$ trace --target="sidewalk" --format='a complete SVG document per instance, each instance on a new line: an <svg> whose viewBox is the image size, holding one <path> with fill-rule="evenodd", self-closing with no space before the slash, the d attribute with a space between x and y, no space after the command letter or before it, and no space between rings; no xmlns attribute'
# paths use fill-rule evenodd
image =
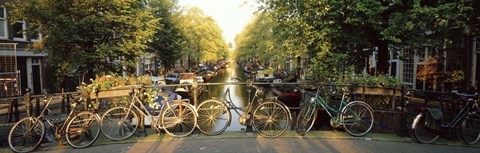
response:
<svg viewBox="0 0 480 153"><path fill-rule="evenodd" d="M112 141L106 138L101 134L99 138L92 146L104 145L117 144L134 143L151 142L162 142L181 139L186 140L199 140L220 139L270 139L259 136L254 132L236 131L227 131L219 135L215 136L208 136L196 131L190 136L183 138L174 138L166 134L157 134L156 131L151 130L147 130L147 136L139 135L134 135L130 138L126 140L120 141ZM403 137L393 134L371 133L363 137L352 137L347 133L343 131L312 131L303 137L298 135L295 131L287 131L281 136L273 139L291 138L306 139L338 139L361 140L384 141L396 142L403 143L416 143L416 140L412 137ZM480 143L473 145L466 145L459 141L452 141L442 138L433 143L440 145L456 146L469 147L480 148ZM62 145L55 143L43 144L40 148L39 146L39 150L44 151L62 149L71 147L66 143ZM11 152L8 147L0 148L0 152Z"/></svg>

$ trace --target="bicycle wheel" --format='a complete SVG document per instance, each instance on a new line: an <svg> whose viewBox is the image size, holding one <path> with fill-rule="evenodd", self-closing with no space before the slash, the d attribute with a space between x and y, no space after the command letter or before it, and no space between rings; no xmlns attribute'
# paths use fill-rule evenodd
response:
<svg viewBox="0 0 480 153"><path fill-rule="evenodd" d="M461 127L461 134L463 141L467 144L473 145L474 144L478 142L480 138L480 115L478 114L474 114L467 116L463 121Z"/></svg>
<svg viewBox="0 0 480 153"><path fill-rule="evenodd" d="M355 101L348 103L342 110L342 112L340 116L340 122L343 124L344 128L350 135L360 137L358 136L363 136L367 134L372 129L374 121L373 110L367 103L359 101Z"/></svg>
<svg viewBox="0 0 480 153"><path fill-rule="evenodd" d="M270 138L277 137L281 135L288 129L290 120L290 116L289 112L285 106L279 102L274 102L270 101L268 102L264 102L258 105L255 109L253 113L253 128L262 136Z"/></svg>
<svg viewBox="0 0 480 153"><path fill-rule="evenodd" d="M27 117L29 118L24 118L16 123L14 125L11 129L8 136L8 141L10 149L15 152L29 152L35 150L42 142L43 138L45 134L45 126L43 122L38 120L38 118L32 117Z"/></svg>
<svg viewBox="0 0 480 153"><path fill-rule="evenodd" d="M426 143L426 144L434 142L435 140L439 138L439 128L436 122L428 111L427 111L417 115L414 119L412 128L414 129L414 135L417 140L422 143Z"/></svg>
<svg viewBox="0 0 480 153"><path fill-rule="evenodd" d="M209 100L202 102L197 108L198 118L198 122L197 126L199 130L203 133L207 135L217 135L223 132L230 125L231 121L231 113L227 106L225 106L222 102L215 100Z"/></svg>
<svg viewBox="0 0 480 153"><path fill-rule="evenodd" d="M66 139L69 144L70 145L74 148L85 148L89 146L94 143L97 139L100 133L100 123L99 119L96 114L89 112L80 112L80 113L73 117L69 122L66 129Z"/></svg>
<svg viewBox="0 0 480 153"><path fill-rule="evenodd" d="M318 113L314 104L308 102L308 103L301 108L298 114L296 122L295 127L297 133L302 136L309 132L313 126L316 120L317 116Z"/></svg>
<svg viewBox="0 0 480 153"><path fill-rule="evenodd" d="M123 140L128 138L132 135L134 134L138 127L139 123L139 119L137 113L134 111L126 107L115 107L106 111L102 117L100 127L101 127L101 131L104 136L112 140ZM128 112L128 117L127 115Z"/></svg>
<svg viewBox="0 0 480 153"><path fill-rule="evenodd" d="M160 127L164 127L165 131L170 135L174 137L184 137L189 135L195 130L197 122L197 116L195 110L190 104L184 103L173 103L162 112L161 123L162 126L158 126Z"/></svg>

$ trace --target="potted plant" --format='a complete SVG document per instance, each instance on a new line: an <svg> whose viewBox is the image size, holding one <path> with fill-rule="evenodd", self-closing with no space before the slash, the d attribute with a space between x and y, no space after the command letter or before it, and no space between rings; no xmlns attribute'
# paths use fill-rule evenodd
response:
<svg viewBox="0 0 480 153"><path fill-rule="evenodd" d="M397 79L390 76L383 75L373 76L366 74L361 76L354 80L354 82L358 85L355 89L355 92L360 94L375 95L396 96L400 96L401 94L399 87L401 86L401 81Z"/></svg>

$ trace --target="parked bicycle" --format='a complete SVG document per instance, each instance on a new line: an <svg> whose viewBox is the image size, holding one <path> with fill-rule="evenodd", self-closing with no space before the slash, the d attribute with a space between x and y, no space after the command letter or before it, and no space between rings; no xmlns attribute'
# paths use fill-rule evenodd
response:
<svg viewBox="0 0 480 153"><path fill-rule="evenodd" d="M456 91L452 92L453 97L458 97L461 101L465 102L462 107L460 111L458 111L453 119L449 121L444 115L445 111L444 104L445 103L441 102L439 107L427 106L421 107L412 124L412 128L414 131L415 138L422 143L431 143L435 141L439 138L441 134L447 133L451 134L457 131L458 125L460 122L460 134L463 140L467 144L474 144L478 142L480 138L480 111L478 99L480 95L479 93L473 94L460 93Z"/></svg>
<svg viewBox="0 0 480 153"><path fill-rule="evenodd" d="M140 123L139 114L143 115L145 119L151 121L151 125L158 131L163 130L170 135L174 137L184 137L190 135L195 129L197 121L197 117L195 109L192 105L189 104L188 99L174 100L176 94L172 93L169 96L168 100L162 100L161 103L159 116L157 119L152 115L154 110L149 110L144 106L142 101L139 96L143 95L139 87L136 87L135 92L130 93L131 101L127 106L120 106L111 108L106 111L102 117L101 122L101 128L103 135L112 140L123 140L128 138L136 132Z"/></svg>
<svg viewBox="0 0 480 153"><path fill-rule="evenodd" d="M331 126L335 128L341 126L352 136L364 136L372 129L374 121L373 110L367 103L360 101L356 101L348 102L347 99L346 92L344 91L340 102L338 107L334 107L330 105L320 95L320 88L317 88L317 91L314 97L311 98L310 101L304 103L299 112L297 118L295 126L296 132L302 136L309 132L313 126L316 120L318 113L318 108L320 107L325 110L330 117L330 122Z"/></svg>
<svg viewBox="0 0 480 153"><path fill-rule="evenodd" d="M255 131L262 136L270 138L282 135L289 127L291 119L291 114L287 106L275 98L277 97L267 98L260 98L260 95L264 92L262 88L253 86L253 82L247 80L248 94L248 106L245 108L238 107L232 102L230 88L233 82L230 82L221 100L212 99L201 102L197 108L199 116L198 120L198 129L203 133L207 135L217 135L225 131L231 122L231 109L233 109L239 116L238 120L241 125L248 126L252 126ZM254 94L251 98L250 90L255 87L256 89ZM236 78L232 78L232 80L239 80ZM243 114L239 111L245 112Z"/></svg>
<svg viewBox="0 0 480 153"><path fill-rule="evenodd" d="M14 124L8 136L8 142L11 149L15 152L29 152L34 150L40 146L45 141L51 141L55 140L60 142L66 139L69 145L75 148L84 148L89 146L95 142L100 134L99 117L95 114L89 111L77 111L76 106L80 103L81 99L72 101L71 106L72 110L68 115L64 114L56 115L47 115L45 114L52 111L48 108L52 101L53 97L49 97L45 96L43 102L45 106L41 113L38 117L26 117Z"/></svg>

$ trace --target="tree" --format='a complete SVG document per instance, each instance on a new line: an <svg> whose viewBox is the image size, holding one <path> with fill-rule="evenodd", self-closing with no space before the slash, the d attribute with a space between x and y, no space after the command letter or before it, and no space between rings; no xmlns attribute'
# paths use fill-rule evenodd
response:
<svg viewBox="0 0 480 153"><path fill-rule="evenodd" d="M178 24L178 18L181 12L178 10L177 1L175 0L160 0L158 1L152 1L149 5L152 9L153 14L156 19L161 19L158 25L164 27L157 30L154 35L152 40L149 44L148 51L157 55L162 63L163 68L166 70L172 69L176 61L181 58L183 46L182 46L185 40L185 37Z"/></svg>
<svg viewBox="0 0 480 153"><path fill-rule="evenodd" d="M187 40L185 44L184 55L189 56L189 61L190 63L193 57L197 59L193 59L194 63L207 62L214 62L221 59L225 59L227 56L228 47L225 41L222 36L222 32L216 22L212 17L205 15L201 9L194 7L185 10L182 16L181 16L179 25L181 25L182 30Z"/></svg>
<svg viewBox="0 0 480 153"><path fill-rule="evenodd" d="M260 8L261 12L270 12L281 24L282 28L295 33L285 38L304 44L310 54L315 56L317 52L334 52L348 54L352 59L346 64L364 63L360 62L364 56L370 54L374 50L378 50L379 57L377 66L380 73L387 73L389 54L391 45L398 47L423 47L427 46L443 48L457 35L464 29L472 29L471 35L475 35L479 25L479 4L473 0L464 0L460 1L450 0L401 0L397 1L383 0L364 0L360 1L350 0L341 1L335 0L257 0L262 4ZM305 41L298 41L305 37Z"/></svg>
<svg viewBox="0 0 480 153"><path fill-rule="evenodd" d="M143 0L71 0L67 1L61 0L16 0L8 5L12 8L10 21L23 20L29 22L29 32L41 32L45 36L43 40L30 47L37 51L48 53L48 62L54 69L55 87L60 87L64 76L73 71L77 73L88 73L87 77L91 77L95 74L108 71L117 72L121 71L123 66L130 70L141 53L142 55L147 47L147 42L151 41L151 36L158 27L157 23L159 19L154 19L150 11L146 8Z"/></svg>

